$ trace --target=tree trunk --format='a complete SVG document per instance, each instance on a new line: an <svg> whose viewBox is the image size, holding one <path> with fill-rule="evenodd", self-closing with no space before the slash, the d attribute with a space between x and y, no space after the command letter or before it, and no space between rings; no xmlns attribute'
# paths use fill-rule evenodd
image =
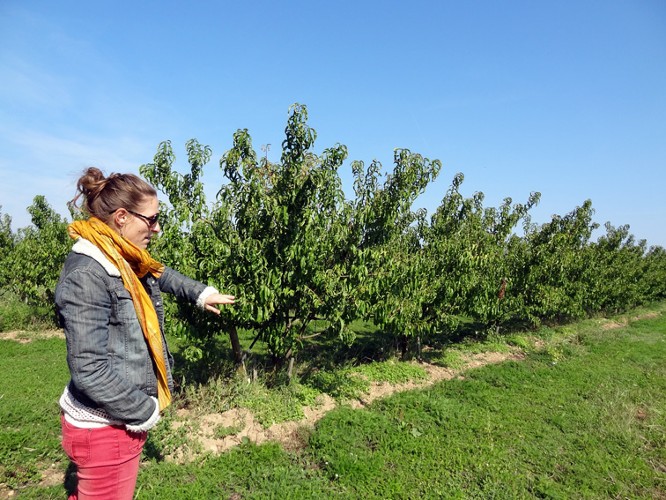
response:
<svg viewBox="0 0 666 500"><path fill-rule="evenodd" d="M293 356L289 358L288 367L287 373L288 379L290 382L292 381L294 365L294 358Z"/></svg>
<svg viewBox="0 0 666 500"><path fill-rule="evenodd" d="M241 365L243 361L243 354L236 327L233 324L230 328L229 333L231 344L235 362L237 365Z"/></svg>

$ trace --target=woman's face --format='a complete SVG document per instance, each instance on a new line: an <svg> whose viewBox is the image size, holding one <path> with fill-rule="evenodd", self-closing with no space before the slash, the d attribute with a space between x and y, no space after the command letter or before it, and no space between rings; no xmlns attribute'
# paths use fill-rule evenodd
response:
<svg viewBox="0 0 666 500"><path fill-rule="evenodd" d="M159 213L159 203L157 197L151 197L131 211L127 209L127 218L120 234L140 248L146 249L152 237L160 232L160 225L157 221L152 225L148 219Z"/></svg>

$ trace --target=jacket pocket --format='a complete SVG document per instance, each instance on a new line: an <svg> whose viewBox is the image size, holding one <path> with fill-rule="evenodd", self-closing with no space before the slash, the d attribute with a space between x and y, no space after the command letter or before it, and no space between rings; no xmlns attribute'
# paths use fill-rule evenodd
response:
<svg viewBox="0 0 666 500"><path fill-rule="evenodd" d="M138 320L136 311L132 297L129 291L123 287L113 289L116 306L116 318L119 323L131 323Z"/></svg>

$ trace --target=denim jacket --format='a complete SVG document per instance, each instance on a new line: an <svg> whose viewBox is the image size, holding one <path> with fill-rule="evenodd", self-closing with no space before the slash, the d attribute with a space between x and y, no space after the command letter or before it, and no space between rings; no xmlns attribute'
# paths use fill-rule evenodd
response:
<svg viewBox="0 0 666 500"><path fill-rule="evenodd" d="M124 287L119 271L102 253L99 249L87 240L80 238L74 245L65 262L55 293L56 311L65 332L67 347L67 360L71 377L68 388L74 398L89 408L104 410L111 418L133 425L141 424L149 419L155 410L154 398L157 394L157 381L153 364L129 291ZM203 306L204 295L216 291L167 267L158 280L149 274L141 280L157 312L164 345L169 387L173 390L171 370L173 358L168 350L163 331L164 311L161 292L171 293L177 297Z"/></svg>

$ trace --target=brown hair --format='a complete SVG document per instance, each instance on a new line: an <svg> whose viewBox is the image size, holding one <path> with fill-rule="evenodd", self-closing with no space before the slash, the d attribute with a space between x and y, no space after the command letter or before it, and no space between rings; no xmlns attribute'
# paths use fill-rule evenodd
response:
<svg viewBox="0 0 666 500"><path fill-rule="evenodd" d="M79 197L83 196L82 209L90 215L98 218L107 223L112 214L121 207L132 211L149 198L157 196L155 188L139 177L133 174L126 174L112 173L106 178L102 171L95 167L88 167L77 181L77 195L70 203L75 206Z"/></svg>

